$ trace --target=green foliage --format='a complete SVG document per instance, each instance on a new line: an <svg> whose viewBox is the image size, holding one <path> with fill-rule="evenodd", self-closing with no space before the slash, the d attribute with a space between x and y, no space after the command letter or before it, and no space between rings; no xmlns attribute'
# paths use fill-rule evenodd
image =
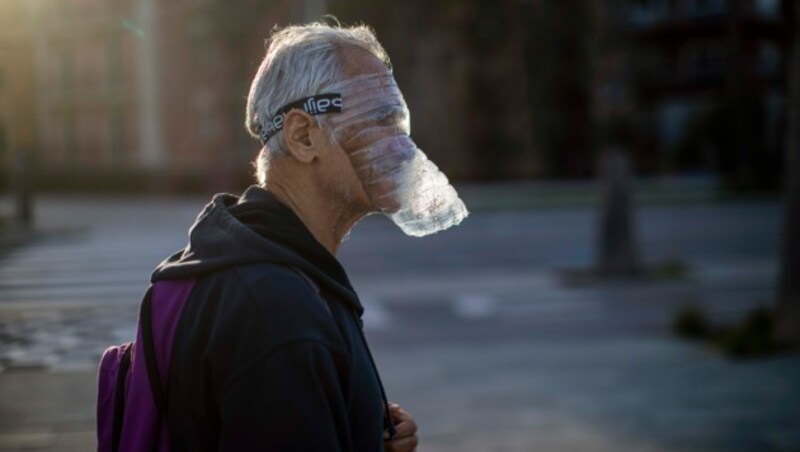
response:
<svg viewBox="0 0 800 452"><path fill-rule="evenodd" d="M679 311L674 320L672 327L675 334L681 337L689 339L703 339L708 337L711 331L711 326L706 314L702 309L695 305L691 305L683 308Z"/></svg>
<svg viewBox="0 0 800 452"><path fill-rule="evenodd" d="M739 359L765 357L787 350L786 344L778 343L775 339L776 316L770 308L762 307L751 310L741 322L716 328L712 327L706 311L695 305L685 307L678 312L673 322L673 330L675 334L686 339L699 340L707 340L730 358Z"/></svg>
<svg viewBox="0 0 800 452"><path fill-rule="evenodd" d="M734 358L746 358L768 356L784 349L774 341L775 320L772 310L762 307L751 311L741 323L720 328L713 334L713 342L728 356Z"/></svg>
<svg viewBox="0 0 800 452"><path fill-rule="evenodd" d="M674 260L669 260L655 266L651 270L651 274L653 278L660 280L680 280L688 277L690 270L689 266L681 260L673 259Z"/></svg>

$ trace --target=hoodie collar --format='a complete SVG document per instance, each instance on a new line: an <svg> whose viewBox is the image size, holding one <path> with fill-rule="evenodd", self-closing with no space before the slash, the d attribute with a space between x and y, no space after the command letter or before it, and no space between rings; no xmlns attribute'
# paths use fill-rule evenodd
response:
<svg viewBox="0 0 800 452"><path fill-rule="evenodd" d="M192 277L224 267L262 262L274 263L298 268L313 278L323 292L327 291L351 306L360 317L363 308L341 264L326 248L319 243L292 209L280 202L272 193L258 186L251 186L239 197L228 194L217 194L201 212L189 232L189 244L184 249L162 262L153 274L151 281Z"/></svg>

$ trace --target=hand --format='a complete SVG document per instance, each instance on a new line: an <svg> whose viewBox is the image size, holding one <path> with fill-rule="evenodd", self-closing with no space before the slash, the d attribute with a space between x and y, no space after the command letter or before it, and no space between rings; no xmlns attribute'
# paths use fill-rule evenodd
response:
<svg viewBox="0 0 800 452"><path fill-rule="evenodd" d="M394 439L388 441L388 432L384 432L384 448L386 452L414 452L418 444L417 429L416 423L411 415L400 407L398 404L390 403L389 406L390 414L395 424L396 432Z"/></svg>

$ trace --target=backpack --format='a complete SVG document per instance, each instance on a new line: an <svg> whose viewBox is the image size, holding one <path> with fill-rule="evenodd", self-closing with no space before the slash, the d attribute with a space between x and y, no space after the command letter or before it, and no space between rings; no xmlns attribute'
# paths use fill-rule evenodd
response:
<svg viewBox="0 0 800 452"><path fill-rule="evenodd" d="M173 340L181 313L195 283L194 279L161 281L151 285L146 292L140 306L136 340L107 348L101 357L98 372L97 426L98 452L169 451L170 443L165 413L166 405L166 390Z"/></svg>
<svg viewBox="0 0 800 452"><path fill-rule="evenodd" d="M195 283L195 279L158 281L150 286L141 301L135 341L109 347L101 356L98 373L97 426L98 452L128 452L153 451L164 452L170 450L170 441L166 419L166 384L168 380L173 340L181 314ZM319 294L320 288L312 278L298 268L290 266ZM324 301L325 308L329 309Z"/></svg>

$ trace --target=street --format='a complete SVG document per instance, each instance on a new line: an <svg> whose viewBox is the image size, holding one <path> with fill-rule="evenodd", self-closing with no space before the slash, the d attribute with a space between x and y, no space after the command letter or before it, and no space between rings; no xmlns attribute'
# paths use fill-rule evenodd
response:
<svg viewBox="0 0 800 452"><path fill-rule="evenodd" d="M793 356L732 362L707 346L678 339L669 331L674 312L688 304L704 305L716 323L739 320L750 308L773 302L782 207L776 201L651 204L637 212L640 255L646 264L678 263L686 274L637 280L576 282L568 275L591 266L594 259L595 209L583 206L474 212L459 228L424 239L407 238L384 217L370 217L355 227L338 255L365 304L365 328L390 399L401 404L418 419L422 451L635 450L800 450L800 358ZM37 222L46 238L0 257L0 450L92 450L94 367L104 347L133 338L138 304L154 265L187 242L186 230L205 201L198 198L114 198L44 197L37 204ZM38 393L47 394L54 412L38 413L26 402ZM58 398L69 401L69 411L59 414Z"/></svg>

